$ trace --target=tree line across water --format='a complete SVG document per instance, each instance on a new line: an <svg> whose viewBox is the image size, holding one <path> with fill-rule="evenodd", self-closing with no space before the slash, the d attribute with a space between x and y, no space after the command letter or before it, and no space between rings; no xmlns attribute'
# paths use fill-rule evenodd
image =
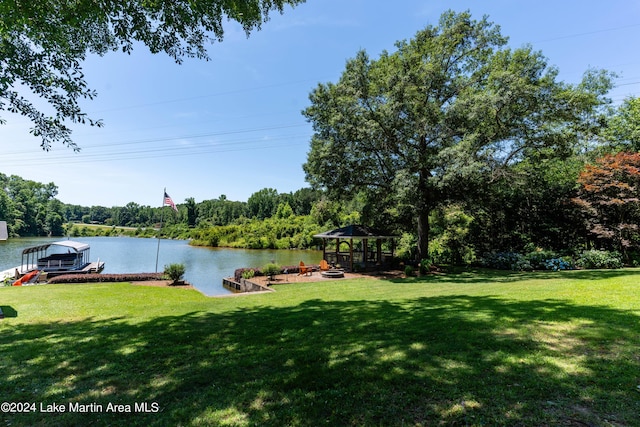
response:
<svg viewBox="0 0 640 427"><path fill-rule="evenodd" d="M618 266L622 261L637 265L640 234L637 225L640 219L640 153L624 151L601 155L601 146L596 152L557 157L547 155L520 162L508 176L497 177L492 184L467 194L466 200L443 204L430 213L429 224L431 233L429 260L438 263L469 264L483 260L488 266L513 269L546 268L553 269L568 268L588 250L605 249L601 266ZM7 220L10 236L96 236L123 235L190 239L194 245L263 249L315 248L320 243L312 237L319 232L354 223L372 224L368 205L357 197L347 201L330 200L325 192L306 188L290 193L282 193L270 188L259 190L246 201L230 201L225 196L197 203L192 197L177 205L178 213L167 207L142 206L132 202L122 207L83 206L66 204L56 198L57 188L53 183L45 184L0 174L0 219ZM416 259L416 235L411 231L415 225L411 219L396 215L396 225L384 230L399 236L395 248L399 258Z"/></svg>

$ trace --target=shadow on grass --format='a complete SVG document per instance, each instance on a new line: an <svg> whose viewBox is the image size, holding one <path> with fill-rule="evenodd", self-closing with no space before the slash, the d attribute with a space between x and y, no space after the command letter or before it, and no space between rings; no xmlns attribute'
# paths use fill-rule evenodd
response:
<svg viewBox="0 0 640 427"><path fill-rule="evenodd" d="M13 318L17 317L18 313L17 312L13 307L9 306L1 306L0 304L0 317L9 318Z"/></svg>
<svg viewBox="0 0 640 427"><path fill-rule="evenodd" d="M15 326L0 333L0 380L4 401L67 404L71 402L102 405L102 412L1 414L12 425L141 425L157 426L190 425L438 425L598 425L606 422L633 425L640 410L636 388L640 369L638 316L623 311L593 306L579 306L556 300L517 302L489 297L450 296L418 299L399 303L379 301L327 302L313 299L294 307L267 307L217 314L198 312L133 324L121 318ZM135 413L134 403L158 403L159 413ZM132 413L106 413L108 403L131 405Z"/></svg>

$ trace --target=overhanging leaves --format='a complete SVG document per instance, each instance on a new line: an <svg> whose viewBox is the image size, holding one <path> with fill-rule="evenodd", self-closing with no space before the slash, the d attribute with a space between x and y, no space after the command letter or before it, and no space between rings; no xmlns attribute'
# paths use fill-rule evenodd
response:
<svg viewBox="0 0 640 427"><path fill-rule="evenodd" d="M82 98L91 99L97 94L89 89L82 73L82 62L88 53L102 55L110 51L132 52L134 42L142 42L154 53L164 52L180 63L184 57L209 59L206 48L208 43L223 40L223 23L225 19L239 22L247 35L267 20L271 11L283 12L285 4L295 6L305 0L232 0L198 1L176 0L99 1L85 0L68 1L60 0L0 1L0 101L0 109L28 117L33 124L32 133L40 138L43 149L48 150L53 142L59 141L75 149L79 149L71 138L71 130L65 123L87 123L93 126L101 126L103 122L88 118L80 109L78 102ZM45 112L35 105L38 98L47 102L52 112Z"/></svg>

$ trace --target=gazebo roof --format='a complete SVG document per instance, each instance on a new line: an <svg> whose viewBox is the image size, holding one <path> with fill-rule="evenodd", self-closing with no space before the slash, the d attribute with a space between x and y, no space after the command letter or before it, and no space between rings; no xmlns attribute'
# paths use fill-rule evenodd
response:
<svg viewBox="0 0 640 427"><path fill-rule="evenodd" d="M379 231L363 225L351 225L314 235L317 238L332 238L336 239L341 238L376 239L387 239L399 237L397 236L388 235L380 232Z"/></svg>

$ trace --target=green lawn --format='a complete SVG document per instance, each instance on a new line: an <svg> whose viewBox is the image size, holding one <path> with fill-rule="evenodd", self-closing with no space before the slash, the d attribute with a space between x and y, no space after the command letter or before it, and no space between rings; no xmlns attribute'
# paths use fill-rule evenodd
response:
<svg viewBox="0 0 640 427"><path fill-rule="evenodd" d="M356 280L276 286L277 293L227 298L208 298L192 290L134 286L123 284L53 285L0 289L0 305L6 317L0 321L0 401L28 404L24 413L0 412L1 425L129 425L152 426L201 425L317 426L356 425L510 425L627 426L640 425L640 270L620 270L522 274L482 271L392 281Z"/></svg>

